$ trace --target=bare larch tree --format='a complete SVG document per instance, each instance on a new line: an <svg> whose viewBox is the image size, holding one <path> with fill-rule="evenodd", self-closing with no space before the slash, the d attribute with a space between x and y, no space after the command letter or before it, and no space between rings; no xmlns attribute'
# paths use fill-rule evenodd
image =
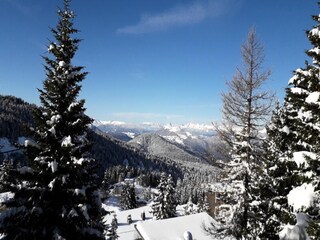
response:
<svg viewBox="0 0 320 240"><path fill-rule="evenodd" d="M225 203L230 205L230 213L229 218L222 217L223 227L219 232L228 235L232 235L237 238L256 239L261 233L259 229L262 229L259 218L262 218L263 213L259 212L259 206L250 203L254 201L258 202L260 198L259 193L259 180L264 174L264 165L261 157L262 151L262 137L261 132L270 116L273 105L273 94L269 91L263 89L265 83L270 77L271 71L263 69L264 59L264 48L256 35L255 29L253 27L249 32L248 37L242 46L241 52L242 58L242 67L237 69L231 81L227 82L228 91L222 94L223 106L222 112L223 116L222 122L217 129L219 135L228 147L228 156L229 162L224 164L224 178L220 180L225 182L227 187L222 199Z"/></svg>

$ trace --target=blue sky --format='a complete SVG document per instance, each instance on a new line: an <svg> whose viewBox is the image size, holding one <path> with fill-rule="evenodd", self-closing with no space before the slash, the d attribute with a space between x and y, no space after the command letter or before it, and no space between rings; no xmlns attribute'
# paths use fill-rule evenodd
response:
<svg viewBox="0 0 320 240"><path fill-rule="evenodd" d="M272 69L272 75L266 87L277 92L278 97L282 100L287 82L296 68L303 67L306 56L303 52L310 47L304 31L315 25L311 18L311 14L319 14L319 9L315 0L199 0L195 1L185 0L90 0L74 0L71 5L77 16L74 24L80 31L78 37L83 39L73 64L85 66L90 73L84 82L81 97L86 99L87 112L91 117L101 120L117 120L129 122L139 122L180 123L193 122L206 123L219 120L221 105L221 92L226 91L225 81L230 80L235 72L236 67L241 65L240 49L251 26L255 26L258 35L265 47L266 60L265 67ZM42 56L47 54L48 39L54 40L48 27L54 27L57 22L56 8L61 5L63 1L41 0L0 0L0 94L17 96L29 102L39 104L37 88L42 88L42 82L45 77Z"/></svg>

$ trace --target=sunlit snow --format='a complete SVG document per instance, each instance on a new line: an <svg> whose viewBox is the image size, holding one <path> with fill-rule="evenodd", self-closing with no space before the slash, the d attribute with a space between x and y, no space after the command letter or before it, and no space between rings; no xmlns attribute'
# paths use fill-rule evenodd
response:
<svg viewBox="0 0 320 240"><path fill-rule="evenodd" d="M312 159L316 159L316 154L311 152L305 151L301 151L297 152L294 152L293 155L293 161L295 161L298 166L301 166L303 164L307 164L306 157L308 157Z"/></svg>
<svg viewBox="0 0 320 240"><path fill-rule="evenodd" d="M66 136L68 137L64 137L62 141L61 146L64 147L73 146L71 138L71 136Z"/></svg>
<svg viewBox="0 0 320 240"><path fill-rule="evenodd" d="M319 100L320 92L313 92L311 93L310 93L308 97L307 97L305 101L308 103L319 103Z"/></svg>
<svg viewBox="0 0 320 240"><path fill-rule="evenodd" d="M287 196L288 202L288 204L292 206L294 210L294 211L298 211L302 209L305 209L309 207L313 204L315 196L314 188L315 187L310 184L305 183L302 185L292 189Z"/></svg>

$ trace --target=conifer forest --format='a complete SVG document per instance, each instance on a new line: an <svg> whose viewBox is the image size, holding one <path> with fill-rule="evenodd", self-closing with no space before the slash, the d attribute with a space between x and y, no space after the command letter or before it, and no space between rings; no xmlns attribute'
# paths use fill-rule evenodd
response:
<svg viewBox="0 0 320 240"><path fill-rule="evenodd" d="M31 103L17 95L9 95L1 90L2 83L10 80L0 79L0 240L11 240L205 240L210 239L243 240L320 240L320 14L320 3L313 3L313 12L309 13L311 25L304 26L304 37L308 44L308 49L300 49L305 58L295 59L301 66L293 71L284 88L271 88L275 63L270 61L266 34L260 34L261 29L253 24L243 32L243 28L236 29L233 34L244 34L245 38L232 54L239 59L237 66L230 65L232 72L231 78L223 79L223 87L219 99L219 120L212 119L210 124L168 124L173 119L179 119L181 115L130 112L130 116L165 117L168 123L139 122L102 121L90 116L90 92L96 75L90 68L91 62L99 59L98 53L93 59L85 58L80 50L86 39L81 27L87 24L75 10L82 6L78 1L60 0L57 7L49 10L55 14L56 23L51 22L50 35L43 42L47 47L40 58L42 62L37 67L42 73L43 80L38 80L40 87L30 94L38 96L38 103ZM157 15L151 12L142 16L138 24L120 28L116 32L118 44L107 38L103 40L103 45L111 52L112 45L122 44L124 34L133 35L130 41L148 48L148 43L140 35L147 34L160 39L160 34L169 34L175 26L178 33L188 22L193 30L202 31L196 27L199 22L220 17L223 11L213 14L223 1L213 0L200 0L186 5L182 3L176 7ZM187 79L179 87L162 79L167 90L161 97L164 102L170 98L171 91L182 91L191 84ZM151 95L143 90L132 89L132 103L137 95L143 95L144 103L156 97L161 85L154 84ZM103 95L118 94L118 98L105 104L105 108L110 108L124 96L111 88L116 86L110 83ZM101 60L110 71L118 71L119 75L126 70L104 56ZM123 44L123 48L118 57L124 62L138 54ZM157 64L157 54L167 51L161 44L169 40L157 41L159 49L147 50ZM133 84L147 85L147 72L137 71L130 76L141 79ZM18 1L9 0L4 2L15 7L25 15L29 14ZM105 31L113 25L112 18L120 13L114 8L115 12L108 16L110 23L98 31ZM188 48L193 48L191 35L189 42L186 37L181 45L188 43ZM188 109L189 114L199 108L195 102ZM237 4L251 0L243 0L235 4L229 14L235 14ZM199 56L192 56L185 61L191 61L195 58L202 64ZM159 75L172 72L164 67ZM125 115L120 106L116 116ZM88 1L88 12L93 9ZM131 88L129 83L120 88ZM136 63L137 68L142 69L142 64ZM281 72L282 67L276 67L276 71ZM157 33L154 26L160 29ZM18 70L11 75L19 74Z"/></svg>

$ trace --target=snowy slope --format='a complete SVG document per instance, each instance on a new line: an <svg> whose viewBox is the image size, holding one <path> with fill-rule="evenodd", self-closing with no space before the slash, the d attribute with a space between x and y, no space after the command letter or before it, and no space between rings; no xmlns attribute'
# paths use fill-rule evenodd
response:
<svg viewBox="0 0 320 240"><path fill-rule="evenodd" d="M130 141L129 140L129 144L138 148L139 148L148 153L156 156L169 158L173 160L177 160L189 162L201 162L202 160L194 155L186 151L183 147L169 141L157 134L153 133L145 133L147 134L142 134Z"/></svg>
<svg viewBox="0 0 320 240"><path fill-rule="evenodd" d="M94 120L93 125L94 126L98 128L102 131L120 140L124 141L128 141L141 134L146 133L153 132L158 130L162 127L161 126L157 124L144 123L138 124L127 123L118 121L104 121Z"/></svg>
<svg viewBox="0 0 320 240"><path fill-rule="evenodd" d="M186 216L154 221L139 222L137 225L137 230L140 232L144 239L149 240L184 240L184 236L187 231L192 234L193 239L210 240L213 238L207 234L202 227L203 225L210 226L210 223L215 221L205 212Z"/></svg>
<svg viewBox="0 0 320 240"><path fill-rule="evenodd" d="M169 124L165 125L150 123L133 124L121 122L113 121L101 121L95 120L93 125L102 131L120 140L128 142L133 139L143 134L150 133L155 133L159 135L168 141L180 145L184 149L200 158L207 158L209 150L211 156L216 155L214 152L215 145L217 144L217 139L215 129L212 124L207 125L203 124L196 124L192 123L188 124L180 125Z"/></svg>
<svg viewBox="0 0 320 240"><path fill-rule="evenodd" d="M193 233L194 239L199 239L203 240L212 239L211 237L206 237L203 232L202 225L203 223L209 225L209 223L214 221L209 215L205 213L183 216L183 205L177 207L177 216L179 217L163 220L154 220L151 211L152 210L150 205L125 211L121 211L118 206L117 200L112 198L102 206L108 211L112 211L112 213L105 216L103 220L105 223L110 224L115 215L118 222L118 226L117 233L119 237L119 240L131 240L135 239L139 236L135 228L135 224L137 228L146 227L149 233L151 231L155 233L150 236L154 236L154 234L159 234L160 238L150 238L150 240L175 240L179 239L183 240L183 238L168 238L168 234L172 234L172 236L177 236L178 233L184 233L187 229ZM132 221L131 225L127 221L128 215L131 215ZM144 221L141 218L141 213L144 212L146 217Z"/></svg>
<svg viewBox="0 0 320 240"><path fill-rule="evenodd" d="M117 233L119 237L119 240L132 240L139 236L138 235L134 227L134 225L141 221L141 214L144 210L146 216L146 220L144 221L151 221L153 217L151 213L150 214L151 208L152 207L148 206L142 207L134 209L124 211L120 211L119 208L115 207L105 206L106 209L110 211L111 209L115 212L109 215L106 215L103 221L108 224L110 224L115 214L118 222L118 226ZM132 221L131 225L127 223L127 216L131 215Z"/></svg>
<svg viewBox="0 0 320 240"><path fill-rule="evenodd" d="M147 123L135 124L116 121L102 121L96 120L93 122L93 126L97 127L104 132L108 133L111 135L117 135L124 134L132 138L144 133L152 133L156 132L163 137L168 136L172 133L171 136L175 136L178 143L182 143L181 139L193 138L209 136L213 136L215 134L215 130L213 125L197 124L192 123L183 125L175 125L171 124L163 125L155 123ZM159 133L163 132L163 134Z"/></svg>

